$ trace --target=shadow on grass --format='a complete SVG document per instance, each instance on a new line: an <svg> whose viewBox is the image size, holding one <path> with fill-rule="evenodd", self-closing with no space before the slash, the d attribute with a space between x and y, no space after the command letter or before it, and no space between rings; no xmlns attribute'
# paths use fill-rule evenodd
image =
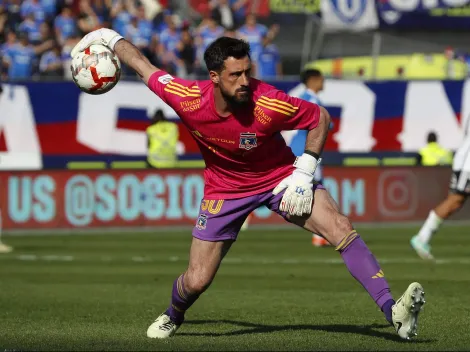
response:
<svg viewBox="0 0 470 352"><path fill-rule="evenodd" d="M403 340L395 333L376 330L378 329L392 329L390 325L386 324L373 324L364 326L354 325L335 324L327 325L271 325L259 324L241 321L227 320L190 320L185 322L184 325L222 324L229 324L239 327L240 329L222 333L212 332L181 332L177 335L192 336L209 336L213 337L222 336L233 336L251 334L266 333L288 331L310 330L319 331L325 331L333 333L348 333L376 337L398 342L408 342ZM433 339L413 339L412 343L427 343L437 341Z"/></svg>

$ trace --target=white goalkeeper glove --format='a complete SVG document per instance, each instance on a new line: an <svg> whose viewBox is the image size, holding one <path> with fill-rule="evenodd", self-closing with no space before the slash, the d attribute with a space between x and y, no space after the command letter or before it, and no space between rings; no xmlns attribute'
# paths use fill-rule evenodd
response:
<svg viewBox="0 0 470 352"><path fill-rule="evenodd" d="M119 40L124 38L120 34L113 30L105 28L102 28L91 32L84 36L74 47L71 52L71 57L73 58L79 53L83 51L90 46L96 44L100 44L106 46L112 50L114 50L115 45Z"/></svg>
<svg viewBox="0 0 470 352"><path fill-rule="evenodd" d="M313 200L313 192L312 188L313 184L313 178L317 165L321 162L321 158L316 158L309 154L304 153L303 155L297 158L294 164L295 168L296 168L291 175L283 179L272 192L275 195L279 194L282 190L286 189L280 204L280 211L286 212L290 215L301 216L311 213Z"/></svg>

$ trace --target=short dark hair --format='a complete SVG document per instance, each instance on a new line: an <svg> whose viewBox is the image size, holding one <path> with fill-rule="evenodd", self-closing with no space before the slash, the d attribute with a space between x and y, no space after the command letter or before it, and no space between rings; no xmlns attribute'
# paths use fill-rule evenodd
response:
<svg viewBox="0 0 470 352"><path fill-rule="evenodd" d="M250 57L250 45L246 41L239 39L224 36L219 38L210 44L206 50L204 54L204 59L206 66L209 71L214 71L219 72L223 70L225 60L230 57L234 57L235 59L239 59L243 58L247 56Z"/></svg>
<svg viewBox="0 0 470 352"><path fill-rule="evenodd" d="M306 84L309 79L313 77L320 77L322 76L322 72L320 70L316 69L307 69L301 73L301 79L302 83Z"/></svg>
<svg viewBox="0 0 470 352"><path fill-rule="evenodd" d="M437 136L435 132L430 132L427 137L427 141L428 143L437 142Z"/></svg>
<svg viewBox="0 0 470 352"><path fill-rule="evenodd" d="M154 114L152 118L153 122L155 122L166 121L166 117L162 109L157 109L154 113Z"/></svg>

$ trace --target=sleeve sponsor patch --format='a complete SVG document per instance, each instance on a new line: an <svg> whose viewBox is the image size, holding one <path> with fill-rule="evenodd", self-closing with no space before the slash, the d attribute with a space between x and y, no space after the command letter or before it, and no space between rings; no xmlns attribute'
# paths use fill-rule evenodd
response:
<svg viewBox="0 0 470 352"><path fill-rule="evenodd" d="M158 79L159 82L164 85L168 84L170 81L174 79L174 77L169 74L165 74L165 75L160 76Z"/></svg>

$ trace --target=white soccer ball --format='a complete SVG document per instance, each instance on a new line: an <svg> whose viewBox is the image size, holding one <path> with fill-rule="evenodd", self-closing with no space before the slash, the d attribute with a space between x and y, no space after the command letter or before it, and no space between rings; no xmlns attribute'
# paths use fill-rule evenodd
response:
<svg viewBox="0 0 470 352"><path fill-rule="evenodd" d="M112 50L105 46L99 44L97 45L92 45L83 51L77 54L72 60L71 69L74 82L81 90L87 93L96 95L105 93L109 91L116 85L120 78L121 70L121 65L119 59Z"/></svg>

